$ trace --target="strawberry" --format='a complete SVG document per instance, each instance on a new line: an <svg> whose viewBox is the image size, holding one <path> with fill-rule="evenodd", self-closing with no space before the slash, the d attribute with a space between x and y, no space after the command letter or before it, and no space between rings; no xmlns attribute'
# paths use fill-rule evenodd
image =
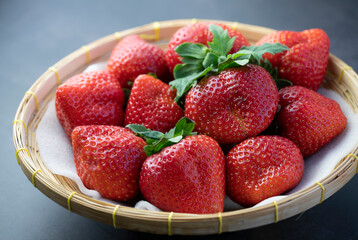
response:
<svg viewBox="0 0 358 240"><path fill-rule="evenodd" d="M174 68L177 64L181 63L181 57L176 53L175 48L181 44L187 42L194 43L198 43L202 44L207 45L207 42L212 41L213 37L212 33L209 30L209 22L204 22L200 23L194 23L179 29L176 33L174 33L170 40L166 54L166 61L170 71L173 72ZM231 38L236 37L231 52L236 52L243 46L248 46L250 45L244 36L240 32L229 27L223 24L215 23L215 25L219 26L228 31L228 34Z"/></svg>
<svg viewBox="0 0 358 240"><path fill-rule="evenodd" d="M166 132L173 128L176 124L184 115L183 111L174 100L176 93L170 90L170 86L151 76L147 75L139 75L134 82L128 102L125 117L125 125L132 124L139 124L144 126L149 129L162 132Z"/></svg>
<svg viewBox="0 0 358 240"><path fill-rule="evenodd" d="M278 67L278 77L289 80L295 85L299 85L317 91L325 75L325 72L328 64L329 54L329 47L330 43L327 35L322 29L311 29L300 32L288 31L277 31L267 35L258 41L256 45L260 45L264 43L280 43L285 45L291 49L282 53L276 53L275 55L269 54L265 54L264 57L269 60L274 67Z"/></svg>
<svg viewBox="0 0 358 240"><path fill-rule="evenodd" d="M72 141L75 164L78 175L86 187L92 189L97 190L103 197L114 200L121 201L126 201L135 197L139 191L139 187L138 183L140 171L143 161L147 158L143 148L146 144L143 139L137 137L128 129L116 126L91 125L89 126L79 126L74 129L72 135Z"/></svg>
<svg viewBox="0 0 358 240"><path fill-rule="evenodd" d="M203 79L194 87L189 92L186 98L185 107L185 116L196 122L196 129L199 133L207 135L212 137L222 144L235 143L240 142L249 137L257 135L266 129L272 121L277 110L278 104L278 91L272 78L262 67L255 65L249 64L242 67L223 70L220 74L208 77Z"/></svg>
<svg viewBox="0 0 358 240"><path fill-rule="evenodd" d="M285 87L279 91L281 109L278 114L277 119L277 123L280 135L288 138L298 146L304 156L309 156L317 151L345 129L347 122L347 120L338 103L331 99L327 98L312 90L299 86Z"/></svg>
<svg viewBox="0 0 358 240"><path fill-rule="evenodd" d="M201 214L223 212L225 192L225 160L223 152L217 142L208 136L191 134L195 123L183 117L172 130L165 134L158 132L152 132L140 125L129 125L130 128L147 139L147 143L154 144L145 147L148 157L144 162L141 170L139 183L141 191L145 199L157 207L165 211L172 211L176 212Z"/></svg>
<svg viewBox="0 0 358 240"><path fill-rule="evenodd" d="M259 136L247 139L234 147L228 154L226 158L226 188L228 196L234 201L245 207L252 206L267 198L281 194L293 188L301 181L304 171L304 161L299 149L295 144L286 138L278 136Z"/></svg>
<svg viewBox="0 0 358 240"><path fill-rule="evenodd" d="M109 71L120 83L123 88L130 88L130 86L138 75L143 74L153 73L160 79L166 81L170 80L171 76L168 70L165 60L165 52L158 47L143 40L138 35L131 35L126 37L116 45L111 54L107 66Z"/></svg>
<svg viewBox="0 0 358 240"><path fill-rule="evenodd" d="M175 48L184 63L176 66L174 72L175 80L169 83L177 92L176 100L181 104L181 99L189 90L185 99L185 116L195 121L197 131L213 138L222 144L238 143L249 137L256 136L267 128L273 119L278 107L278 90L270 73L260 66L250 63L261 63L263 53L267 51L273 53L289 49L279 44L267 44L260 46L243 47L236 53L228 54L234 43L234 39L229 37L228 32L215 25L209 25L210 30L214 36L213 41L208 43L209 48L201 44L184 43Z"/></svg>
<svg viewBox="0 0 358 240"><path fill-rule="evenodd" d="M92 72L82 73L72 77L60 86L57 88L55 101L57 117L64 130L70 140L72 131L76 126L85 125L121 125L124 118L124 113L122 108L124 103L124 96L123 91L119 83L106 71L94 71Z"/></svg>

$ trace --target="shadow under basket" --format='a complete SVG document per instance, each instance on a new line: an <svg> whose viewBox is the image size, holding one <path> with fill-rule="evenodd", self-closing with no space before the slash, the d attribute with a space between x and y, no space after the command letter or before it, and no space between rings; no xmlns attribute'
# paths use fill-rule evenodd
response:
<svg viewBox="0 0 358 240"><path fill-rule="evenodd" d="M168 212L156 212L115 205L93 199L81 193L77 185L70 179L54 174L44 166L36 141L36 130L49 103L54 98L56 88L64 80L83 70L89 64L93 63L99 58L108 54L123 37L132 34L140 35L144 39L165 49L172 35L180 28L194 22L209 21L192 19L193 20L177 20L158 22L112 34L82 47L58 62L42 75L25 94L18 108L13 125L13 139L18 163L29 180L45 195L63 207L83 216L115 227L157 234L200 235L214 234L242 230L276 222L298 214L318 204L332 195L346 184L356 173L358 164L357 157L358 148L356 147L344 158L340 162L332 172L320 182L288 196L283 199L259 207L243 209L215 214L188 214ZM358 76L348 65L330 53L328 68L323 86L333 90L342 96L355 112L358 112ZM250 43L254 43L263 36L275 30L262 27L224 21L214 21L225 24L239 30L246 37Z"/></svg>

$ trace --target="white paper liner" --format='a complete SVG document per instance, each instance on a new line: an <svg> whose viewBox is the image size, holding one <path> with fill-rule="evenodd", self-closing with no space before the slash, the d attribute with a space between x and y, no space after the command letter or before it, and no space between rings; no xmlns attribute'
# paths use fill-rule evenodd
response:
<svg viewBox="0 0 358 240"><path fill-rule="evenodd" d="M45 165L52 173L67 177L75 181L82 193L98 200L115 204L127 205L140 209L156 211L161 210L144 200L140 200L134 204L119 203L102 197L97 191L88 189L82 183L76 172L71 144L67 137L58 120L56 114L54 100L48 103L48 108L40 122L36 132L36 136L40 154ZM358 126L358 114L355 114L349 105L334 91L321 88L318 92L327 97L333 99L339 103L343 112L346 116L348 120L346 129L338 136L312 156L305 159L305 170L303 178L299 185L285 194L269 198L254 206L255 207L259 206L279 200L291 194L313 185L330 174L339 161L350 153L357 144ZM238 210L242 208L240 205L235 203L226 196L224 211ZM101 62L90 65L84 72L103 69L106 67L106 62Z"/></svg>

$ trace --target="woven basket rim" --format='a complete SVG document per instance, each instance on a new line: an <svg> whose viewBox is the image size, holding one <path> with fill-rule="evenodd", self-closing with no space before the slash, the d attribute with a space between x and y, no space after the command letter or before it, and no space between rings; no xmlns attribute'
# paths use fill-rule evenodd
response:
<svg viewBox="0 0 358 240"><path fill-rule="evenodd" d="M70 201L73 209L71 210L79 214L108 224L112 219L98 219L94 216L88 216L83 210L90 208L97 212L101 212L104 216L112 217L115 205L96 200L79 193L73 195L73 189L68 189L57 183L59 176L49 176L40 157L36 155L36 140L35 136L37 125L47 108L48 100L54 97L50 93L56 88L59 74L63 80L76 72L81 71L88 61L88 57L91 56L91 62L109 52L119 39L130 34L143 34L155 37L156 24L160 23L160 29L170 29L167 33L163 31L163 35L153 41L157 42L169 40L172 30L194 22L192 19L179 19L144 25L109 35L92 42L68 55L52 66L53 70L48 70L37 79L24 96L17 110L13 125L13 139L17 156L23 171L30 181L34 182L39 190L62 206L67 207ZM354 176L357 162L354 157L350 156L343 159L330 175L320 180L320 185L325 186L326 198L333 194ZM115 219L129 219L158 222L161 227L148 232L164 234L166 226L170 213L136 209L122 206L114 213ZM293 204L299 204L302 199L316 199L307 206L302 206L302 210L294 213L294 215L318 204L321 196L322 190L319 185L315 184L308 187L275 202L281 209L288 208ZM346 68L347 64L332 54L330 54L329 70L334 78L339 77L341 81L340 88L353 88L358 89L358 76L353 69ZM218 220L218 214L197 214L173 213L172 224L173 232L177 234L208 234L192 230L187 232L180 229L176 229L176 225L184 222L215 225ZM271 218L265 219L264 223L257 225L253 224L252 227L274 222L277 217L277 207L273 204L268 203L261 206L231 211L221 213L222 221L227 222L232 222L238 217L262 212ZM201 22L209 21L214 22L219 22L236 27L250 41L254 40L255 33L266 34L275 30L247 24L216 20L197 19ZM357 109L358 91L349 93ZM233 231L248 228L235 225L232 227L228 226L224 231ZM329 187L337 180L344 182L344 184L334 188L330 191ZM278 216L279 220L290 217L291 212L286 216ZM45 85L50 90L45 93L41 92ZM351 153L357 155L358 149L357 145ZM35 110L38 103L40 110ZM148 231L135 227L133 229ZM70 64L79 65L73 68ZM131 229L131 225L123 227ZM342 68L345 73L342 77ZM40 163L41 168L37 167Z"/></svg>

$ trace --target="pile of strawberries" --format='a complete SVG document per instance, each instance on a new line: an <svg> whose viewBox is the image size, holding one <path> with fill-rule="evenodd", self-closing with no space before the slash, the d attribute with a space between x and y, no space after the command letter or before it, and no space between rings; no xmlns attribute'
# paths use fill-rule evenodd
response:
<svg viewBox="0 0 358 240"><path fill-rule="evenodd" d="M69 79L56 90L56 109L58 118L72 144L77 173L86 187L97 190L103 197L119 201L128 201L141 193L145 199L164 211L205 214L223 211L225 194L243 206L252 206L267 198L284 193L297 185L301 180L304 173L304 158L313 154L344 130L347 120L336 102L321 95L316 92L324 78L329 56L329 38L322 29L311 29L300 32L286 31L277 31L264 37L254 45L250 45L240 32L222 24L194 23L180 29L173 35L166 52L134 35L125 37L113 50L105 70L79 74Z"/></svg>

